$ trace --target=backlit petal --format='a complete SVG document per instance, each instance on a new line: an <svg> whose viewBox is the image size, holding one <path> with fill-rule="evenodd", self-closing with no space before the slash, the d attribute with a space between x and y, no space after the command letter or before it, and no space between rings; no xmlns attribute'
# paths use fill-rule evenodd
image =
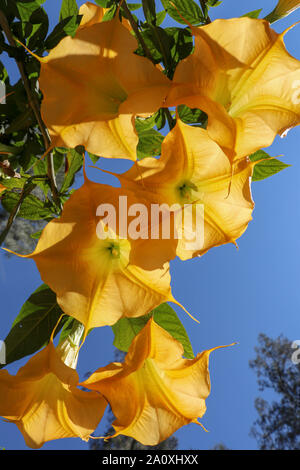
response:
<svg viewBox="0 0 300 470"><path fill-rule="evenodd" d="M197 423L198 418L202 417L206 410L205 400L210 392L210 381L208 367L209 356L213 349L205 351L192 360L182 358L183 350L182 346L163 329L151 319L143 329L134 339L123 364L119 363L113 363L96 371L82 385L93 390L100 391L107 399L116 418L113 425L116 432L114 437L121 433L134 438L145 445L155 445L172 435L176 430L185 425L193 422Z"/></svg>
<svg viewBox="0 0 300 470"><path fill-rule="evenodd" d="M114 157L136 159L136 147L138 139L134 126L134 115L150 115L162 106L168 90L170 82L164 74L147 59L134 54L137 47L137 42L128 29L116 18L111 21L102 22L102 9L89 3L82 6L80 12L83 16L82 23L74 37L66 36L41 62L40 87L44 96L41 110L44 121L48 128L54 145L74 148L78 145L84 145L87 151L106 157Z"/></svg>
<svg viewBox="0 0 300 470"><path fill-rule="evenodd" d="M77 388L79 380L77 372L63 363L51 342L47 346L30 359L18 372L14 377L5 370L0 370L0 415L9 421L15 423L23 434L26 444L32 448L39 448L47 441L69 437L78 437L87 440L102 418L107 403L101 395L83 391Z"/></svg>
<svg viewBox="0 0 300 470"><path fill-rule="evenodd" d="M248 18L236 18L228 20L218 19L207 25L197 28L193 27L192 31L195 37L195 52L179 64L175 72L173 88L167 101L168 106L183 103L192 108L199 107L208 114L208 124L207 129L210 135L224 150L231 160L248 155L261 148L271 145L276 135L280 134L300 123L300 101L299 97L300 81L300 62L291 56L286 50L283 39L285 33L278 34L272 29L267 21Z"/></svg>

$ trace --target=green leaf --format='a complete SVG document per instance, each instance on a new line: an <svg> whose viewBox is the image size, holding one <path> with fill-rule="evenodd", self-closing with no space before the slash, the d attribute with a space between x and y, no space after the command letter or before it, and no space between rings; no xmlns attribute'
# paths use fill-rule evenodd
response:
<svg viewBox="0 0 300 470"><path fill-rule="evenodd" d="M102 22L109 21L113 19L117 10L117 5L113 5L104 15L102 19Z"/></svg>
<svg viewBox="0 0 300 470"><path fill-rule="evenodd" d="M148 118L136 118L135 121L135 127L137 132L140 133L144 131L148 130L154 127L155 125L155 114L154 114Z"/></svg>
<svg viewBox="0 0 300 470"><path fill-rule="evenodd" d="M146 20L149 24L155 24L156 18L156 9L155 0L142 0L143 9Z"/></svg>
<svg viewBox="0 0 300 470"><path fill-rule="evenodd" d="M63 21L62 20L71 16L77 15L79 10L78 9L77 3L76 0L62 0L62 3L59 17L59 21Z"/></svg>
<svg viewBox="0 0 300 470"><path fill-rule="evenodd" d="M61 22L56 25L54 29L51 33L47 38L45 42L45 49L50 50L54 48L65 36L69 35L73 37L74 36L79 25L82 17L82 15L72 16L63 19Z"/></svg>
<svg viewBox="0 0 300 470"><path fill-rule="evenodd" d="M89 157L94 164L98 161L100 157L96 155L89 152L88 153Z"/></svg>
<svg viewBox="0 0 300 470"><path fill-rule="evenodd" d="M29 39L27 45L30 50L37 50L43 53L44 49L44 43L47 33L48 33L49 23L48 17L46 13L43 8L39 8L38 10L34 11L30 18L30 23L32 27L32 30L28 38Z"/></svg>
<svg viewBox="0 0 300 470"><path fill-rule="evenodd" d="M24 129L26 129L36 122L33 112L31 107L29 107L24 110L24 112L19 114L13 121L5 130L5 134L7 135L18 131Z"/></svg>
<svg viewBox="0 0 300 470"><path fill-rule="evenodd" d="M113 343L115 347L123 351L127 352L134 338L145 325L152 316L157 324L166 330L172 336L181 343L184 349L184 356L187 358L194 358L194 355L191 344L185 329L179 319L176 313L168 304L164 303L155 309L150 313L141 317L133 318L121 318L115 325L111 326L115 336Z"/></svg>
<svg viewBox="0 0 300 470"><path fill-rule="evenodd" d="M199 109L195 108L196 109L192 109L185 105L179 105L177 109L178 109L179 117L184 123L191 124L203 124L207 121L207 116L204 112Z"/></svg>
<svg viewBox="0 0 300 470"><path fill-rule="evenodd" d="M184 24L188 22L193 25L198 25L204 22L205 20L202 13L201 8L192 0L162 0L163 6L167 12L173 19L179 23Z"/></svg>
<svg viewBox="0 0 300 470"><path fill-rule="evenodd" d="M23 177L19 178L15 177L10 177L12 178L6 178L1 181L1 184L7 188L10 189L16 188L21 189L23 189L24 185L26 182L27 178Z"/></svg>
<svg viewBox="0 0 300 470"><path fill-rule="evenodd" d="M24 357L33 354L47 343L56 324L63 313L56 301L56 295L47 285L43 284L31 295L22 307L20 312L14 321L11 329L5 340L6 352L6 365ZM62 325L62 321L58 326L55 332L57 334Z"/></svg>
<svg viewBox="0 0 300 470"><path fill-rule="evenodd" d="M134 11L141 8L142 6L141 4L137 3L127 3L127 7L128 5L129 10Z"/></svg>
<svg viewBox="0 0 300 470"><path fill-rule="evenodd" d="M270 155L263 150L258 150L249 156L249 159L254 162L257 161L264 159L273 158Z"/></svg>
<svg viewBox="0 0 300 470"><path fill-rule="evenodd" d="M17 155L20 151L20 147L4 145L5 144L0 143L0 152L9 153L7 154Z"/></svg>
<svg viewBox="0 0 300 470"><path fill-rule="evenodd" d="M158 130L160 130L163 128L164 128L166 121L166 115L164 109L161 108L158 112L156 112L154 116L155 118L155 123Z"/></svg>
<svg viewBox="0 0 300 470"><path fill-rule="evenodd" d="M259 18L259 15L262 10L262 7L261 9L255 10L247 13L241 16L243 17L247 17L256 19Z"/></svg>
<svg viewBox="0 0 300 470"><path fill-rule="evenodd" d="M178 63L185 58L191 54L193 50L193 39L190 30L187 28L184 29L180 28L171 27L169 28L165 28L164 31L167 35L169 39L169 52L171 59L171 66L169 71L168 76L171 80L173 78L173 74Z"/></svg>
<svg viewBox="0 0 300 470"><path fill-rule="evenodd" d="M38 231L31 234L30 237L34 239L39 239L41 235L43 230L42 229Z"/></svg>
<svg viewBox="0 0 300 470"><path fill-rule="evenodd" d="M137 157L140 159L151 156L157 156L161 154L161 145L164 138L159 132L153 129L149 129L144 131L139 134L139 140L137 148Z"/></svg>
<svg viewBox="0 0 300 470"><path fill-rule="evenodd" d="M279 160L272 157L267 153L263 150L259 150L249 156L249 157L252 162L259 162L255 165L253 173L252 181L259 181L264 179L277 173L290 166L292 166L284 163Z"/></svg>
<svg viewBox="0 0 300 470"><path fill-rule="evenodd" d="M166 16L166 10L162 10L161 12L157 13L156 18L156 26L160 26L163 22Z"/></svg>
<svg viewBox="0 0 300 470"><path fill-rule="evenodd" d="M48 205L33 195L29 193L25 198L21 205L17 216L23 218L30 220L38 220L51 218L53 217L53 213ZM15 207L18 203L20 198L20 194L15 192L10 192L6 191L1 200L3 206L10 214Z"/></svg>
<svg viewBox="0 0 300 470"><path fill-rule="evenodd" d="M291 166L291 165L286 164L277 159L272 158L272 159L257 163L254 168L253 176L252 177L252 181L259 181L267 178Z"/></svg>
<svg viewBox="0 0 300 470"><path fill-rule="evenodd" d="M115 0L95 0L95 4L96 3L103 8L109 8L113 5L115 4Z"/></svg>
<svg viewBox="0 0 300 470"><path fill-rule="evenodd" d="M33 12L34 12L38 9L40 9L40 4L45 2L31 1L27 2L17 1L16 3L19 15L20 18L22 22L29 22L31 16Z"/></svg>
<svg viewBox="0 0 300 470"><path fill-rule="evenodd" d="M208 5L210 7L215 7L221 4L222 2L222 0L206 0L206 5Z"/></svg>
<svg viewBox="0 0 300 470"><path fill-rule="evenodd" d="M63 182L60 192L63 193L68 190L70 186L74 183L75 176L78 171L82 168L83 162L83 158L82 154L78 152L74 149L73 149L68 152L67 156L68 164L69 162L69 167L66 175Z"/></svg>

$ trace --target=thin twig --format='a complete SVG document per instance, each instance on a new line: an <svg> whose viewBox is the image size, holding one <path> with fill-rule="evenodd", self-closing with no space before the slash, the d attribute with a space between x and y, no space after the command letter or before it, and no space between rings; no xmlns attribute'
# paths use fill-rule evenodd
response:
<svg viewBox="0 0 300 470"><path fill-rule="evenodd" d="M23 63L19 60L15 59L17 65L23 82L29 104L34 114L40 130L41 131L46 151L51 145L51 140L47 128L44 123L41 116L40 110L39 103L35 96L32 92L29 80L26 73ZM47 157L48 175L50 183L51 190L54 201L59 204L59 196L56 184L55 174L53 160L53 155L51 152ZM6 36L9 43L12 47L17 47L17 45L9 26L6 17L0 9L0 24Z"/></svg>
<svg viewBox="0 0 300 470"><path fill-rule="evenodd" d="M170 131L171 130L172 130L176 123L176 122L173 118L169 109L170 108L163 108L163 110L167 119Z"/></svg>
<svg viewBox="0 0 300 470"><path fill-rule="evenodd" d="M203 14L205 18L206 24L212 23L211 22L211 20L209 16L208 17L208 13L205 17L206 4L206 0L200 0L201 7L203 12Z"/></svg>
<svg viewBox="0 0 300 470"><path fill-rule="evenodd" d="M155 62L152 56L150 51L147 46L140 32L137 24L125 1L123 1L122 6L124 10L128 17L128 19L133 30L137 37L137 38L141 45L146 56L149 60L155 64Z"/></svg>
<svg viewBox="0 0 300 470"><path fill-rule="evenodd" d="M127 15L132 28L136 35L138 40L140 43L142 47L146 57L155 65L156 65L155 60L154 60L150 51L145 43L145 42L138 28L138 26L128 7L126 3L126 1L122 1L122 6L125 11ZM175 123L168 108L163 108L163 110L167 119L170 130L174 127Z"/></svg>
<svg viewBox="0 0 300 470"><path fill-rule="evenodd" d="M2 245L6 237L9 232L12 225L14 221L17 216L21 206L24 200L32 191L36 186L36 185L33 181L36 179L45 179L49 176L41 175L35 175L33 176L28 178L24 185L24 186L20 194L20 195L19 199L14 208L10 214L9 218L8 218L6 226L0 236L0 246Z"/></svg>

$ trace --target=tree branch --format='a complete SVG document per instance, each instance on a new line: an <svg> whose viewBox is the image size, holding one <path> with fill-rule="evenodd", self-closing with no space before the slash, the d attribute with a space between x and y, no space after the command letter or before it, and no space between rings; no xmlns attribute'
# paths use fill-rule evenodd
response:
<svg viewBox="0 0 300 470"><path fill-rule="evenodd" d="M205 15L206 5L206 0L200 0L200 4L203 12L204 18L205 16L206 24L212 23L211 22L211 20L209 16L207 15L209 14Z"/></svg>
<svg viewBox="0 0 300 470"><path fill-rule="evenodd" d="M151 53L146 44L140 32L137 24L126 3L126 1L122 1L122 6L124 10L128 17L128 19L132 28L136 35L136 36L142 47L146 57L155 65L156 65ZM167 119L170 130L174 127L175 123L168 108L163 108L163 110Z"/></svg>
<svg viewBox="0 0 300 470"><path fill-rule="evenodd" d="M140 32L137 24L125 1L122 1L122 6L124 10L128 17L128 19L133 30L137 37L137 38L141 45L146 56L151 62L155 64L150 51L147 46Z"/></svg>
<svg viewBox="0 0 300 470"><path fill-rule="evenodd" d="M29 104L34 114L43 138L45 149L48 150L51 146L51 140L47 128L44 123L41 116L39 103L31 89L30 83L25 70L23 63L19 60L15 59L17 65L22 79ZM50 152L47 156L47 160L48 174L52 195L55 202L59 205L59 196L56 184L55 174L53 160L53 154ZM5 34L9 44L13 47L17 47L17 45L9 26L7 19L3 12L0 9L0 24Z"/></svg>

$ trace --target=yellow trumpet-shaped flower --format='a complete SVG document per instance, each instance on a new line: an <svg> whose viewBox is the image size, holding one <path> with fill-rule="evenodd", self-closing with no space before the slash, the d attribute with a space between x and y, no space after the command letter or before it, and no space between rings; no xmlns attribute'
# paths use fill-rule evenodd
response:
<svg viewBox="0 0 300 470"><path fill-rule="evenodd" d="M277 133L283 135L287 130L299 124L300 120L300 63L287 52L284 43L285 32L278 34L272 29L266 20L246 18L220 19L202 27L191 27L195 40L194 53L179 63L174 75L172 90L167 101L168 106L184 104L192 108L200 108L209 115L207 129L210 135L224 150L231 160L248 155L261 148L271 145Z"/></svg>
<svg viewBox="0 0 300 470"><path fill-rule="evenodd" d="M87 330L94 327L114 324L120 317L136 317L146 314L162 303L168 301L176 302L171 294L169 264L166 260L166 255L163 250L152 253L143 248L139 248L140 243L147 243L147 240L136 240L127 235L132 227L126 222L127 209L122 207L122 202L129 208L142 201L137 200L131 192L92 182L86 178L83 186L74 192L66 203L60 218L52 220L44 229L34 252L26 257L34 259L44 282L57 294L57 300L63 311L81 322ZM129 222L134 222L135 218L131 216Z"/></svg>
<svg viewBox="0 0 300 470"><path fill-rule="evenodd" d="M278 20L287 16L300 7L300 1L298 0L279 0L276 6L272 12L264 18L271 23L272 23Z"/></svg>
<svg viewBox="0 0 300 470"><path fill-rule="evenodd" d="M102 417L107 404L106 400L98 393L90 393L77 388L79 380L77 372L73 368L66 365L61 358L59 352L55 348L51 341L47 346L31 358L18 372L14 377L5 370L0 370L0 415L10 422L15 423L23 435L27 445L32 448L40 448L46 441L70 437L79 437L87 441L92 432L96 429Z"/></svg>
<svg viewBox="0 0 300 470"><path fill-rule="evenodd" d="M204 253L211 248L226 243L233 242L242 235L252 217L252 212L254 205L251 194L251 178L254 164L245 159L235 162L232 167L227 157L218 144L211 139L206 130L190 126L177 119L177 124L163 141L161 157L157 159L149 157L135 163L130 170L123 174L118 176L123 186L135 191L146 192L152 201L161 205L166 204L174 214L177 231L178 243L175 249L178 256L182 259L187 259Z"/></svg>
<svg viewBox="0 0 300 470"><path fill-rule="evenodd" d="M122 434L132 437L145 445L155 445L166 439L178 429L184 425L191 423L200 424L197 420L203 416L206 410L205 400L210 392L210 380L208 367L209 355L215 348L204 351L191 360L182 358L183 350L182 345L151 319L135 338L132 343L123 363L113 363L99 369L90 376L82 385L92 390L96 390L103 394L109 403L116 418L113 425L116 432L113 437Z"/></svg>
<svg viewBox="0 0 300 470"><path fill-rule="evenodd" d="M44 96L41 109L43 119L49 130L54 145L74 148L78 145L84 145L87 151L106 157L136 159L136 148L138 137L134 127L135 115L150 115L162 106L168 90L170 82L164 74L147 59L133 53L137 48L137 42L126 26L116 18L102 23L103 9L87 2L78 12L84 16L74 37L66 36L46 57L38 58L41 62L40 87Z"/></svg>

